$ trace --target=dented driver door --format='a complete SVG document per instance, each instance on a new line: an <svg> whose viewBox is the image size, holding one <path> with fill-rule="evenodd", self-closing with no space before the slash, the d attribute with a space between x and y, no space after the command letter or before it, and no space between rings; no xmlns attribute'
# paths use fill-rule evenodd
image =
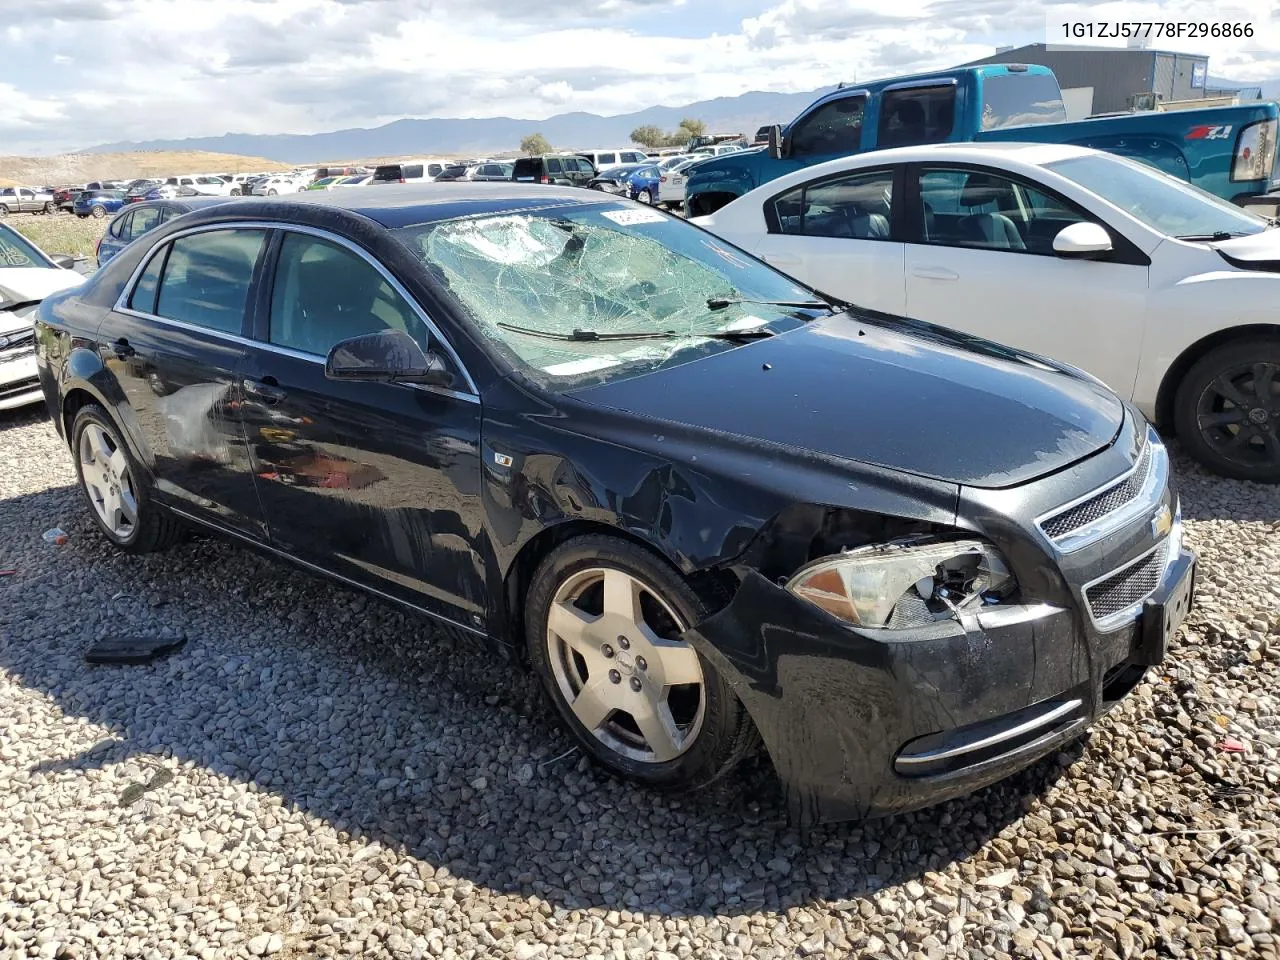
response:
<svg viewBox="0 0 1280 960"><path fill-rule="evenodd" d="M460 375L455 390L406 384L330 380L325 376L324 357L332 343L377 329L398 328L429 341L418 314L399 290L365 258L335 241L288 232L280 244L269 320L244 361L242 416L254 472L274 547L343 578L379 590L463 625L477 628L486 610L482 562L476 544L482 533L479 448L481 403Z"/></svg>

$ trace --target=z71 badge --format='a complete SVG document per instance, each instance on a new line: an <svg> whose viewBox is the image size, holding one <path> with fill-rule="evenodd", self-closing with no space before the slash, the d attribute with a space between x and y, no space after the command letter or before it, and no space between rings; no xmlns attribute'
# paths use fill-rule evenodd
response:
<svg viewBox="0 0 1280 960"><path fill-rule="evenodd" d="M1232 125L1199 125L1190 128L1186 135L1185 139L1190 140L1213 139L1228 139L1232 130Z"/></svg>

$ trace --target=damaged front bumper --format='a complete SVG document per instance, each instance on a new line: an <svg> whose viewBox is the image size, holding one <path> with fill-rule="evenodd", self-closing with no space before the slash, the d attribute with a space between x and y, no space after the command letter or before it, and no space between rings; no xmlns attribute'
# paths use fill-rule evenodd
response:
<svg viewBox="0 0 1280 960"><path fill-rule="evenodd" d="M1170 543L1170 555L1156 590L1130 621L1101 633L1079 609L1043 604L984 610L975 630L949 620L914 630L855 629L756 573L747 573L730 604L685 634L728 677L756 724L782 781L793 818L799 823L865 818L912 810L958 796L1009 776L1079 735L1137 684L1148 666L1161 660L1168 632L1176 628L1190 603L1196 558L1177 543Z"/></svg>

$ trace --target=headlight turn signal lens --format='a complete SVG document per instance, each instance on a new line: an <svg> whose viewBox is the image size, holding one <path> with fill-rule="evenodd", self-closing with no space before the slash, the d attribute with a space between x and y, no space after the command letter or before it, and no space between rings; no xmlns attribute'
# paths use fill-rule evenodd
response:
<svg viewBox="0 0 1280 960"><path fill-rule="evenodd" d="M850 624L867 627L909 628L959 616L1008 599L1016 589L1016 582L1001 554L992 546L976 540L893 544L862 548L811 562L795 574L786 586L791 592Z"/></svg>

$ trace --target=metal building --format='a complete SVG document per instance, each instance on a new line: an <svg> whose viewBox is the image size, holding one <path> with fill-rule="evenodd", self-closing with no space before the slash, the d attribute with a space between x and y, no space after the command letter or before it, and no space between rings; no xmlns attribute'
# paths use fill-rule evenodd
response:
<svg viewBox="0 0 1280 960"><path fill-rule="evenodd" d="M972 61L973 64L1010 63L1027 63L1044 65L1053 70L1063 91L1092 89L1091 104L1086 115L1129 110L1135 104L1131 98L1154 92L1163 101L1204 98L1208 93L1208 56L1148 49L1136 45L1127 48L1051 45L1037 43L1018 47L1000 49L990 57ZM1233 92L1214 89L1214 95Z"/></svg>

